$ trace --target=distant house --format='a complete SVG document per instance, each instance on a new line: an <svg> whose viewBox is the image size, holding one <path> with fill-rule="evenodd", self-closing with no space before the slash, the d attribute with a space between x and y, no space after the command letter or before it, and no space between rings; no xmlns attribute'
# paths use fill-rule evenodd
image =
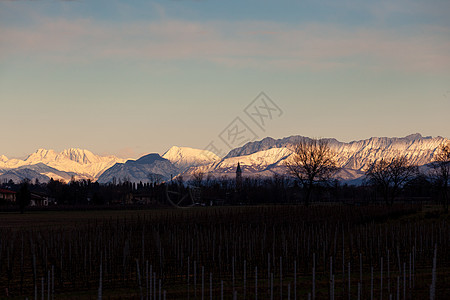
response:
<svg viewBox="0 0 450 300"><path fill-rule="evenodd" d="M47 206L50 204L56 204L55 200L44 194L40 193L33 192L32 191L31 196L30 206Z"/></svg>
<svg viewBox="0 0 450 300"><path fill-rule="evenodd" d="M10 202L15 202L16 200L16 192L8 190L2 189L0 189L0 201L5 202L5 201Z"/></svg>
<svg viewBox="0 0 450 300"><path fill-rule="evenodd" d="M153 202L154 202L151 194L145 193L139 193L133 195L133 202L136 204L150 204Z"/></svg>
<svg viewBox="0 0 450 300"><path fill-rule="evenodd" d="M131 193L127 193L120 198L115 199L111 201L110 200L110 204L117 205L123 205L134 204L133 201L133 194L130 192Z"/></svg>

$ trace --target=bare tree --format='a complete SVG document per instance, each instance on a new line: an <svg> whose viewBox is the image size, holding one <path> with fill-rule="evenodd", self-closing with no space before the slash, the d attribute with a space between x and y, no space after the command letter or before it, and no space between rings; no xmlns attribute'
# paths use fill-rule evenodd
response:
<svg viewBox="0 0 450 300"><path fill-rule="evenodd" d="M417 167L411 164L409 160L406 156L395 156L391 159L385 159L383 158L370 164L368 169L365 174L369 182L381 189L385 203L392 205L395 198L399 193L403 186L414 178L418 173Z"/></svg>
<svg viewBox="0 0 450 300"><path fill-rule="evenodd" d="M298 179L306 192L305 201L305 205L309 204L313 189L318 183L327 181L339 170L335 157L335 153L330 149L328 140L323 139L305 139L295 145L294 144L293 155L285 163L289 173L297 179Z"/></svg>
<svg viewBox="0 0 450 300"><path fill-rule="evenodd" d="M176 182L177 182L179 186L183 185L183 181L184 179L182 175L181 174L176 177Z"/></svg>
<svg viewBox="0 0 450 300"><path fill-rule="evenodd" d="M433 163L432 165L434 170L434 174L435 180L439 187L441 188L443 197L443 205L446 212L448 212L448 192L450 181L450 142L442 144L439 148L437 154L433 158Z"/></svg>
<svg viewBox="0 0 450 300"><path fill-rule="evenodd" d="M147 177L152 185L156 185L161 183L163 181L164 177L163 175L154 173L148 173Z"/></svg>

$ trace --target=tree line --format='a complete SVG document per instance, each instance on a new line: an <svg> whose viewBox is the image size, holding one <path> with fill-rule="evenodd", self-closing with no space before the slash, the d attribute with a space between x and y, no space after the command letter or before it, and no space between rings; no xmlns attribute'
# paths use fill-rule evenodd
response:
<svg viewBox="0 0 450 300"><path fill-rule="evenodd" d="M443 143L437 150L433 158L433 162L425 167L429 170L425 172L420 172L418 166L412 164L409 157L400 153L390 158L383 158L379 160L372 161L365 172L365 180L364 185L368 185L381 194L385 203L392 205L394 201L405 189L428 185L429 189L433 188L439 192L439 197L445 210L448 211L448 193L450 177L450 143ZM305 139L294 146L293 157L285 163L290 174L299 181L305 192L304 202L308 206L313 190L328 185L333 176L340 170L336 160L336 154L331 149L327 139L315 139L307 140Z"/></svg>
<svg viewBox="0 0 450 300"><path fill-rule="evenodd" d="M308 206L311 202L324 201L354 203L361 204L381 201L388 206L399 200L418 200L422 199L438 201L448 210L450 162L450 144L442 144L436 152L432 163L425 167L427 172L420 172L418 166L413 165L408 157L400 154L391 158L385 158L371 162L365 173L365 178L361 185L348 185L335 178L340 169L336 161L336 154L330 149L327 139L306 139L293 147L293 155L284 163L287 171L286 175L275 174L271 177L244 177L238 185L235 179L230 177L214 178L196 173L191 180L185 180L180 176L170 181L154 180L150 182L133 183L126 179L115 180L108 184L101 184L87 180L72 180L68 183L52 179L47 183L25 180L21 183L3 182L0 188L17 191L16 203L22 212L29 205L32 193L43 194L59 206L108 206L133 205L137 204L155 206L164 206L178 203L189 206L194 205L243 205L285 203L294 204L303 203ZM4 202L3 206L9 204Z"/></svg>

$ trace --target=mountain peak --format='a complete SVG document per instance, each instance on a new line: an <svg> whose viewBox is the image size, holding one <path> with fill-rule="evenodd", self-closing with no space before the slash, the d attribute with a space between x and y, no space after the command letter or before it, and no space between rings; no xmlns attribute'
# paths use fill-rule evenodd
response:
<svg viewBox="0 0 450 300"><path fill-rule="evenodd" d="M189 147L175 146L177 145L173 146L163 154L170 152L178 151L183 148L187 148Z"/></svg>
<svg viewBox="0 0 450 300"><path fill-rule="evenodd" d="M4 170L11 170L23 167L24 166L39 166L40 163L64 173L76 174L81 178L86 178L95 179L107 169L116 163L120 163L125 162L125 160L112 156L98 156L87 150L76 148L68 148L59 153L52 150L48 150L43 148L39 148L33 153L28 156L25 160L15 159L8 160L5 156L0 156L0 167ZM48 175L55 178L55 172L46 170L43 174ZM66 177L61 174L61 178Z"/></svg>
<svg viewBox="0 0 450 300"><path fill-rule="evenodd" d="M414 133L416 134L411 134L405 137L405 139L412 141L421 139L424 137L419 133Z"/></svg>
<svg viewBox="0 0 450 300"><path fill-rule="evenodd" d="M198 150L196 149L191 148L189 147L177 146L173 146L163 154L163 156L167 155L165 154L178 153L182 151L191 150Z"/></svg>
<svg viewBox="0 0 450 300"><path fill-rule="evenodd" d="M133 182L152 182L156 180L167 180L172 178L172 176L177 175L179 171L170 161L162 157L156 153L151 153L141 157L137 160L129 160L124 163L117 163L110 168L104 171L98 178L98 182L103 183L111 182L116 178L121 178Z"/></svg>
<svg viewBox="0 0 450 300"><path fill-rule="evenodd" d="M45 154L54 152L54 150L50 149L40 148L36 150L35 153L38 154Z"/></svg>
<svg viewBox="0 0 450 300"><path fill-rule="evenodd" d="M165 161L165 159L161 157L158 153L152 153L145 155L141 157L134 162L136 162L144 164L151 164L156 161L160 160L161 161Z"/></svg>
<svg viewBox="0 0 450 300"><path fill-rule="evenodd" d="M96 162L99 160L98 156L87 150L82 149L78 148L69 148L62 151L59 156L62 157L67 158L73 161L77 162L81 164L88 164Z"/></svg>
<svg viewBox="0 0 450 300"><path fill-rule="evenodd" d="M210 151L206 150L197 149L189 147L176 146L172 146L170 149L163 154L163 157L168 159L171 160L168 158L180 157L197 156L195 157L202 156L206 156L204 157L210 160L218 160L220 159L217 155Z"/></svg>
<svg viewBox="0 0 450 300"><path fill-rule="evenodd" d="M92 152L88 150L79 148L66 148L68 149L64 149L61 153L65 154L74 153L78 153L76 154L83 153L87 153L92 154Z"/></svg>
<svg viewBox="0 0 450 300"><path fill-rule="evenodd" d="M57 153L53 150L52 149L48 150L47 149L39 148L32 154L28 156L28 157L24 160L28 162L41 161L54 160L57 155Z"/></svg>
<svg viewBox="0 0 450 300"><path fill-rule="evenodd" d="M212 162L220 160L218 156L212 152L205 150L197 149L186 147L173 146L169 150L164 153L162 157L168 160L183 171L191 167L195 166L199 166L208 164Z"/></svg>

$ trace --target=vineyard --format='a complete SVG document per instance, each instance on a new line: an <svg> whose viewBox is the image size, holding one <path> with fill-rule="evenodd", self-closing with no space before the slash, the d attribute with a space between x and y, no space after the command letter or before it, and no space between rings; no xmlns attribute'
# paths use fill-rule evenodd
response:
<svg viewBox="0 0 450 300"><path fill-rule="evenodd" d="M324 205L307 207L301 206L208 207L182 210L163 209L140 211L104 212L49 212L0 215L0 298L17 299L276 299L450 299L450 230L448 214L441 214L436 210L415 205L366 206Z"/></svg>

